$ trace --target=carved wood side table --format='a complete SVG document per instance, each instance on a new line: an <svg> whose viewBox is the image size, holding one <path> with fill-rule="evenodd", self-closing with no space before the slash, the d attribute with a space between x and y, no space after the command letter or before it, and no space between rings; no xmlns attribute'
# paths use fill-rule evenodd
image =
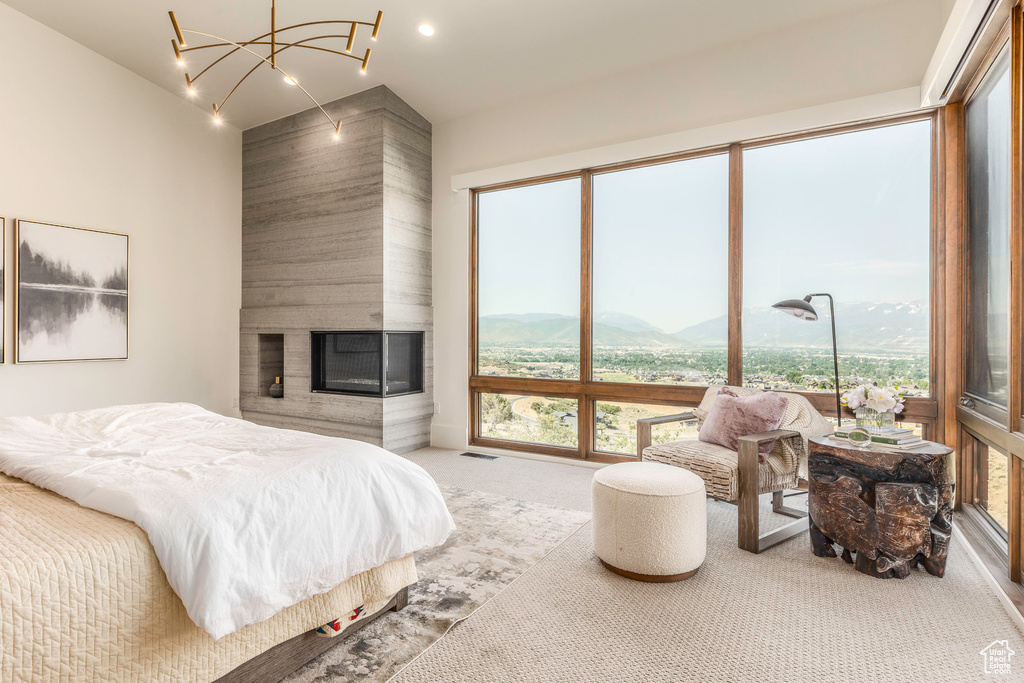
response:
<svg viewBox="0 0 1024 683"><path fill-rule="evenodd" d="M827 437L810 438L808 503L812 552L818 557L837 557L835 543L843 548L842 557L846 562L855 564L857 570L877 578L904 578L920 563L930 574L940 577L944 574L951 532L955 470L952 448L934 442L915 450L887 449L878 444L859 449L846 441Z"/></svg>

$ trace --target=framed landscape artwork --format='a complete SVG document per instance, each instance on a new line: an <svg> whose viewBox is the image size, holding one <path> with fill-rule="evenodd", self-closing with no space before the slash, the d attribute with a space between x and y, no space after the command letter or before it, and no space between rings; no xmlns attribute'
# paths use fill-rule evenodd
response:
<svg viewBox="0 0 1024 683"><path fill-rule="evenodd" d="M128 356L128 235L21 220L15 222L16 264L16 363L106 360L126 360Z"/></svg>

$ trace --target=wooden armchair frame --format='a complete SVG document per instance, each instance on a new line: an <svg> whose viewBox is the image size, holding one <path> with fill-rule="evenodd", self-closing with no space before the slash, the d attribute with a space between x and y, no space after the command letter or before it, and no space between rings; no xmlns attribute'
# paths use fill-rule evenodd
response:
<svg viewBox="0 0 1024 683"><path fill-rule="evenodd" d="M758 448L760 444L781 439L802 439L800 433L792 430L777 430L770 432L740 437L737 454L738 474L738 500L729 502L738 506L738 547L753 553L759 553L795 536L808 528L808 512L784 506L784 490L772 491L772 512L796 518L795 520L765 534L760 534L759 516L758 469L759 465ZM642 462L644 449L650 446L652 441L652 426L660 424L696 420L696 414L690 412L637 420L637 458ZM806 481L800 480L800 489L806 488Z"/></svg>

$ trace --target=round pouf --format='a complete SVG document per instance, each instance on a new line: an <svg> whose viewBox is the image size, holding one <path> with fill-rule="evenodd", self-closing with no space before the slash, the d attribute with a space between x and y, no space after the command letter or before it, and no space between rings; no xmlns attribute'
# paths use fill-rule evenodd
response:
<svg viewBox="0 0 1024 683"><path fill-rule="evenodd" d="M694 575L706 556L707 523L705 484L699 476L685 469L658 463L637 462L615 464L599 470L592 480L594 550L604 566L612 571L632 579L653 582L668 582L686 579Z"/></svg>

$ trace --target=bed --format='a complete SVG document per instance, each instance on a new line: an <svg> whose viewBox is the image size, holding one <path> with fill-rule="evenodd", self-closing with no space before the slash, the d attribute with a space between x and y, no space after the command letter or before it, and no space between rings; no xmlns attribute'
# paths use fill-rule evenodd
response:
<svg viewBox="0 0 1024 683"><path fill-rule="evenodd" d="M178 681L251 680L254 669L269 680L289 672L334 643L310 632L330 622L351 631L387 610L403 607L406 587L417 580L413 551L441 543L454 527L435 484L415 465L367 444L256 426L184 404L152 404L37 418L0 418L0 680ZM317 578L294 590L295 576L284 575L271 600L259 595L228 606L239 619L225 627L216 600L211 608L196 599L204 592L186 581L197 576L214 586L230 586L235 593L267 585L259 572L223 579L217 572L223 562L193 554L195 566L181 584L179 548L159 537L168 531L146 515L184 508L190 513L170 526L187 540L194 536L179 529L200 523L212 509L219 514L238 506L220 501L239 494L249 497L265 475L272 479L273 504L287 511L298 505L307 506L306 527L329 527L335 511L357 522L356 541L338 541L336 550L375 536L365 547L384 548L379 553L355 552L358 560L329 558L322 541L271 539L272 557L282 552L292 560L270 564L281 573L309 548L330 559L326 575L311 558L305 572ZM186 489L190 478L199 478L199 497L178 490L165 502L138 509L131 496L152 497L161 476ZM244 519L227 525L240 537L268 513L249 501ZM280 501L294 469L304 474L301 500ZM126 492L115 485L129 471L139 483ZM280 466L280 452L288 451L300 466ZM231 548L263 562L258 548ZM354 502L345 503L354 487L362 490ZM272 607L274 614L245 623ZM323 590L325 576L339 579ZM251 447L237 450L242 436ZM261 467L278 458L267 474ZM183 453L190 466L178 468ZM389 528L397 520L410 528ZM237 469L238 477L222 476Z"/></svg>

